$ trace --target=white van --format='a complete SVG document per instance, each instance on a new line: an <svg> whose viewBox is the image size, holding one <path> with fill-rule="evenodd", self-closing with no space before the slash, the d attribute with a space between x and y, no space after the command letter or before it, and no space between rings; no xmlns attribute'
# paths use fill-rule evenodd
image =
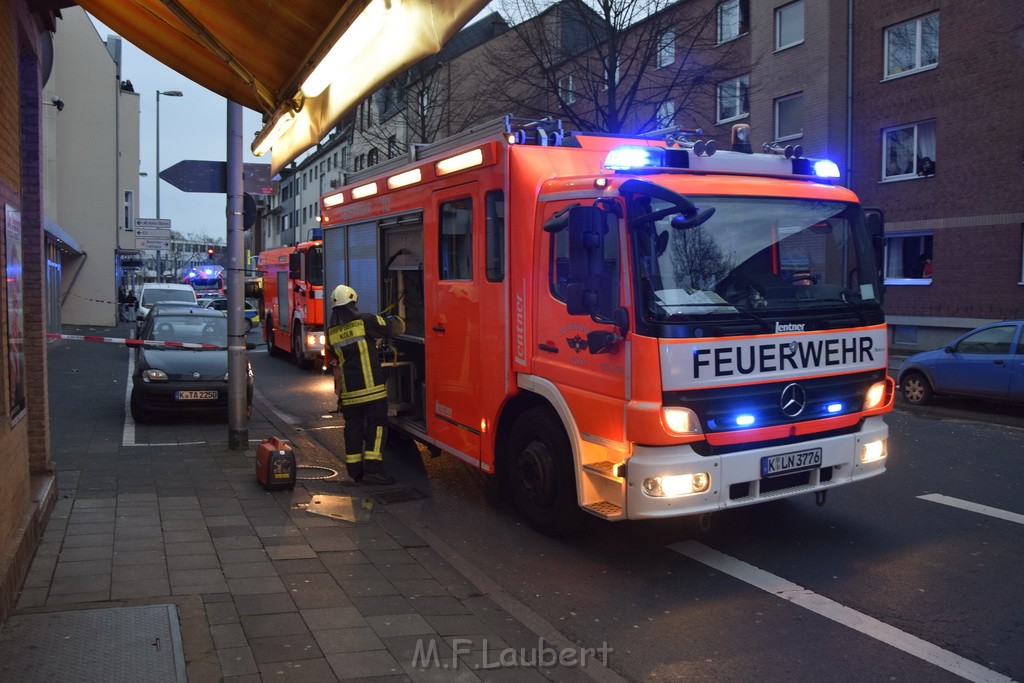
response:
<svg viewBox="0 0 1024 683"><path fill-rule="evenodd" d="M170 283L144 283L139 298L136 314L137 327L141 327L150 310L155 303L162 302L178 303L192 305L198 305L197 298L194 290L190 285Z"/></svg>

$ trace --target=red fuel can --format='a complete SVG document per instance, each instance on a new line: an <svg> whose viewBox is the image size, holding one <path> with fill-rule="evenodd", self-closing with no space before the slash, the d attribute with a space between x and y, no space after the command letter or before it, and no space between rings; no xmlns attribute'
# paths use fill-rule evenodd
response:
<svg viewBox="0 0 1024 683"><path fill-rule="evenodd" d="M283 489L294 489L296 478L296 463L293 451L290 446L276 437L271 437L262 441L257 449L255 462L257 482L269 491Z"/></svg>

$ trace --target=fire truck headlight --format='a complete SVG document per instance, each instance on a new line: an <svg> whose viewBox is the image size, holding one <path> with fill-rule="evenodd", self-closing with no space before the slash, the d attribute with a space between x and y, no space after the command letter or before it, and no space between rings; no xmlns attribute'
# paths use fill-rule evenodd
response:
<svg viewBox="0 0 1024 683"><path fill-rule="evenodd" d="M642 483L643 491L648 495L654 497L676 497L690 494L706 492L710 487L711 476L706 472L700 472L686 475L669 475L646 478Z"/></svg>
<svg viewBox="0 0 1024 683"><path fill-rule="evenodd" d="M880 407L884 402L886 390L886 383L882 381L874 384L869 388L866 394L863 409L868 410Z"/></svg>
<svg viewBox="0 0 1024 683"><path fill-rule="evenodd" d="M876 440L863 445L860 457L862 463L869 463L879 461L887 456L886 440Z"/></svg>
<svg viewBox="0 0 1024 683"><path fill-rule="evenodd" d="M164 382L168 381L168 376L163 370L155 369L148 369L142 372L143 381L148 382Z"/></svg>
<svg viewBox="0 0 1024 683"><path fill-rule="evenodd" d="M671 432L682 435L690 435L703 433L700 422L695 413L689 408L669 406L663 408L663 418L665 425Z"/></svg>

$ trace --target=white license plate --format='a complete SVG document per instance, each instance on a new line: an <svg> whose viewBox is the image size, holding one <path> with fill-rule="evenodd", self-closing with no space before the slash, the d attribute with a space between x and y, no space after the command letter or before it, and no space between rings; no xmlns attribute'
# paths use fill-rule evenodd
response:
<svg viewBox="0 0 1024 683"><path fill-rule="evenodd" d="M820 467L822 462L822 448L815 448L807 450L765 457L761 458L761 471L762 477L767 477Z"/></svg>
<svg viewBox="0 0 1024 683"><path fill-rule="evenodd" d="M177 391L175 394L175 400L209 400L218 398L218 392L215 390L208 390L204 391L200 390L191 390L189 391Z"/></svg>

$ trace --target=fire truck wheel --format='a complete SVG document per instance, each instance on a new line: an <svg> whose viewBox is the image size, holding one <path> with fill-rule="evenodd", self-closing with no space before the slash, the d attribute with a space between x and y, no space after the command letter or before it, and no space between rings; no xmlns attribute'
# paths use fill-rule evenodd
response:
<svg viewBox="0 0 1024 683"><path fill-rule="evenodd" d="M292 340L292 354L296 365L301 369L309 369L311 365L310 361L306 357L303 351L302 344L302 332L300 326L295 324Z"/></svg>
<svg viewBox="0 0 1024 683"><path fill-rule="evenodd" d="M550 536L566 535L576 530L582 520L582 512L578 506L570 445L561 424L550 411L542 408L533 408L523 413L517 420L513 430L509 453L510 483L513 499L531 526Z"/></svg>
<svg viewBox="0 0 1024 683"><path fill-rule="evenodd" d="M269 316L264 324L264 336L266 343L269 356L280 356L282 353L278 347L274 344L274 334L273 321Z"/></svg>
<svg viewBox="0 0 1024 683"><path fill-rule="evenodd" d="M929 381L922 373L914 371L905 375L900 384L903 395L907 402L916 405L922 405L930 402L934 394L934 392Z"/></svg>

